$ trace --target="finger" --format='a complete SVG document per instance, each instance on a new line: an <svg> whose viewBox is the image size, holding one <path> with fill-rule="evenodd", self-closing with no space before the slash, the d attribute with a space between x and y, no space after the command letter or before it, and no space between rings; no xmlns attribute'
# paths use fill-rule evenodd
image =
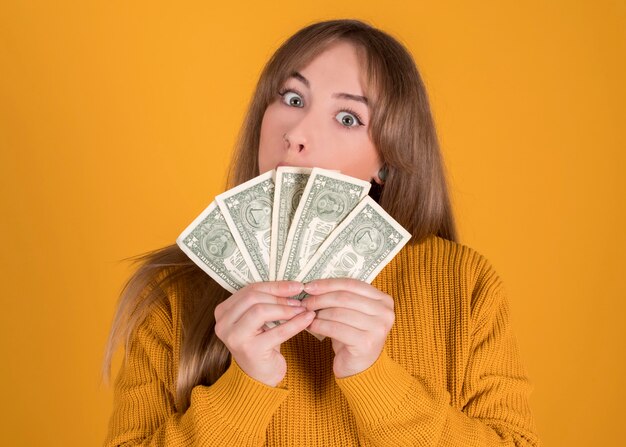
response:
<svg viewBox="0 0 626 447"><path fill-rule="evenodd" d="M230 312L222 317L225 321L234 324L248 311L255 306L260 305L274 305L283 306L289 308L299 308L303 307L302 303L298 300L285 298L262 293L256 293L253 295L244 297L232 306Z"/></svg>
<svg viewBox="0 0 626 447"><path fill-rule="evenodd" d="M364 339L368 332L340 322L315 318L308 328L313 333L319 335L328 337L349 346L358 346Z"/></svg>
<svg viewBox="0 0 626 447"><path fill-rule="evenodd" d="M289 320L299 314L307 312L304 307L296 307L273 304L256 304L247 310L241 317L241 318L232 325L232 329L247 334L253 334L261 332L266 322L270 321L285 320Z"/></svg>
<svg viewBox="0 0 626 447"><path fill-rule="evenodd" d="M272 283L258 283L247 286L234 294L224 302L217 306L215 312L216 320L222 319L231 324L238 320L245 311L253 305L259 303L277 304L293 306L301 306L300 300L288 298L287 297L298 295L302 289L302 283L290 282Z"/></svg>
<svg viewBox="0 0 626 447"><path fill-rule="evenodd" d="M360 330L366 331L372 328L384 324L377 318L354 310L342 308L326 308L328 309L323 309L316 312L316 319L319 320L333 321L353 327Z"/></svg>
<svg viewBox="0 0 626 447"><path fill-rule="evenodd" d="M317 295L311 295L302 300L302 305L309 310L317 310L327 308L336 307L350 309L364 313L368 315L377 315L388 308L382 300L375 300L347 291L335 291Z"/></svg>
<svg viewBox="0 0 626 447"><path fill-rule="evenodd" d="M260 282L248 285L253 290L269 294L280 297L291 297L300 293L303 289L303 283L296 281L268 281L264 282Z"/></svg>
<svg viewBox="0 0 626 447"><path fill-rule="evenodd" d="M242 296L247 295L252 295L256 293L263 293L280 297L290 297L298 295L303 289L303 284L296 281L273 281L269 282L260 282L247 285L235 293L221 304L222 308L226 311Z"/></svg>
<svg viewBox="0 0 626 447"><path fill-rule="evenodd" d="M315 312L304 312L287 321L266 331L257 337L258 342L267 349L278 346L303 330L309 326L315 317Z"/></svg>
<svg viewBox="0 0 626 447"><path fill-rule="evenodd" d="M331 279L322 279L314 280L304 285L304 290L307 294L316 295L334 291L351 291L355 293L372 299L376 299L381 300L388 296L373 286L363 281L350 278L333 278Z"/></svg>

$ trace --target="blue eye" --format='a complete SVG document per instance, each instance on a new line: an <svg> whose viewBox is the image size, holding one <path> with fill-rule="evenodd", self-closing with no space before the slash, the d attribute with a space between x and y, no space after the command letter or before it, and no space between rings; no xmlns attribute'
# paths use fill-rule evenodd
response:
<svg viewBox="0 0 626 447"><path fill-rule="evenodd" d="M336 119L344 126L349 128L351 127L355 127L359 126L363 124L355 112L347 111L341 111L336 115Z"/></svg>
<svg viewBox="0 0 626 447"><path fill-rule="evenodd" d="M300 94L290 90L285 90L287 91L279 92L279 95L283 97L283 102L288 105L294 107L299 107L299 108L303 107L303 100Z"/></svg>

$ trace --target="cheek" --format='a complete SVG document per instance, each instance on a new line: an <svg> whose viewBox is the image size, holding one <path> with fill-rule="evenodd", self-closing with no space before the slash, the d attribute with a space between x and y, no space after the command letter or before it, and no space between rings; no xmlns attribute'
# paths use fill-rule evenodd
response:
<svg viewBox="0 0 626 447"><path fill-rule="evenodd" d="M366 137L357 139L352 138L347 139L343 145L337 147L335 151L331 154L333 158L329 161L339 167L343 173L358 178L369 181L380 167L380 159L377 151L370 139Z"/></svg>
<svg viewBox="0 0 626 447"><path fill-rule="evenodd" d="M267 170L272 169L279 154L283 133L279 127L281 121L278 113L270 105L265 113L262 121L260 135L259 152L259 165L260 173L266 172Z"/></svg>
<svg viewBox="0 0 626 447"><path fill-rule="evenodd" d="M288 116L277 104L272 104L265 111L261 127L261 136L264 141L282 140L282 136L286 130L288 120Z"/></svg>

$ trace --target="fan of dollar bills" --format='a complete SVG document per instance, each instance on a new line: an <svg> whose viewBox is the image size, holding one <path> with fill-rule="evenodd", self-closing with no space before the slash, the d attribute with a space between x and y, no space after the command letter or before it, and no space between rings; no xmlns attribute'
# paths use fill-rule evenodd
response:
<svg viewBox="0 0 626 447"><path fill-rule="evenodd" d="M177 244L192 260L222 286L232 293L250 283L262 281L291 280L306 282L316 279L350 277L370 283L376 276L410 239L411 235L367 195L370 187L370 183L333 171L317 168L279 167L219 195L177 238Z"/></svg>

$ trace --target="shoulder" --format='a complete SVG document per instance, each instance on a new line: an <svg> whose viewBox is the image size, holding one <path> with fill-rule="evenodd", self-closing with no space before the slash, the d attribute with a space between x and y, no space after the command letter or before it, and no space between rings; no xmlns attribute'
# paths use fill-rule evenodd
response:
<svg viewBox="0 0 626 447"><path fill-rule="evenodd" d="M176 244L163 247L136 256L130 259L138 266L124 287L120 301L120 313L126 317L131 330L127 332L129 336L133 329L137 329L140 325L147 326L164 337L171 337L179 306L178 293L180 272L184 269L188 259Z"/></svg>
<svg viewBox="0 0 626 447"><path fill-rule="evenodd" d="M420 241L405 246L383 271L377 281L380 286L389 290L399 287L401 295L413 296L443 306L462 310L476 323L483 319L505 296L504 285L490 261L481 253L466 245L431 235Z"/></svg>
<svg viewBox="0 0 626 447"><path fill-rule="evenodd" d="M475 249L463 244L434 236L423 241L425 257L443 273L456 279L458 287L462 289L462 298L469 306L472 320L475 326L480 326L503 306L507 306L506 290L503 282L490 260L481 253Z"/></svg>
<svg viewBox="0 0 626 447"><path fill-rule="evenodd" d="M428 276L441 278L454 279L466 286L475 286L497 288L502 287L502 283L490 261L482 254L476 250L466 245L431 235L416 243L406 245L398 256L398 261L403 264L403 269L421 273L421 276Z"/></svg>
<svg viewBox="0 0 626 447"><path fill-rule="evenodd" d="M159 339L161 342L171 344L178 310L177 294L175 290L175 285L171 280L172 275L168 268L162 268L154 272L151 279L144 287L141 293L142 299L136 304L140 311L138 330L143 326L144 330L149 330L155 338Z"/></svg>

